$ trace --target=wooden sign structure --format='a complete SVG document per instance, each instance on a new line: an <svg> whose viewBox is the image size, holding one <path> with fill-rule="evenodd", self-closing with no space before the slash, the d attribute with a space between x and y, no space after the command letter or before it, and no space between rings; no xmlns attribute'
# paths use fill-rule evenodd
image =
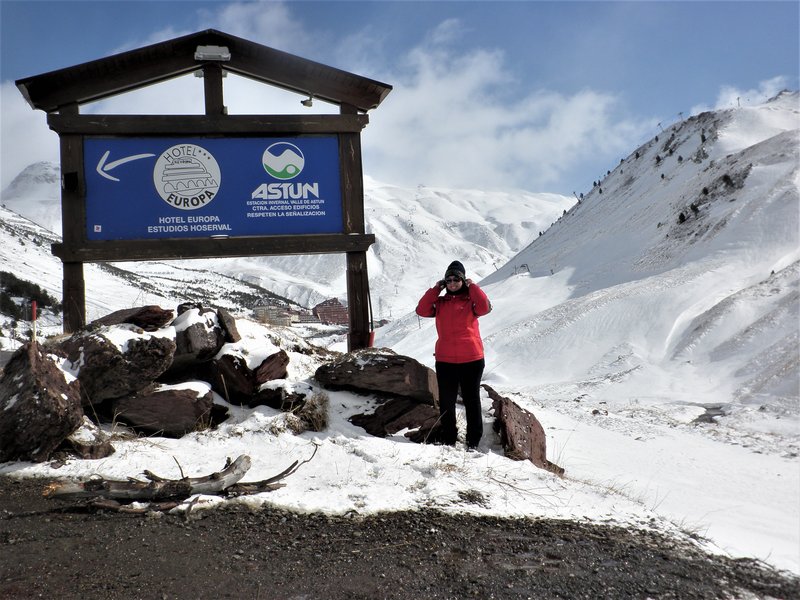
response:
<svg viewBox="0 0 800 600"><path fill-rule="evenodd" d="M48 126L59 134L62 178L62 242L51 247L63 264L64 332L79 330L86 322L84 263L293 254L346 253L349 321L348 350L363 348L369 344L371 322L366 252L376 237L365 232L360 131L368 124L367 111L378 107L393 87L211 29L15 82L30 106L48 112ZM175 209L182 200L180 216L159 218L159 222L220 221L220 216L184 217L216 194L217 205L230 213L233 200L224 198L219 180L236 181L240 176L229 177L203 147L215 144L225 154L241 145L266 145L273 140L291 150L291 156L302 155L301 145L322 139L338 163L338 173L328 173L329 210L227 215L240 223L236 225L218 225L227 235L192 234L190 230L206 231L199 227L150 226L125 230L126 223L115 223L102 180L120 181L106 169L114 165L107 149L95 166L95 147L118 144L124 147L152 146L156 150L134 154L116 162L131 161L129 166L149 161L151 188L154 177L166 190L171 184L168 174L158 181L159 152L170 162L169 150L178 155L184 147L203 152L208 170L198 158L188 157L162 165L164 173L199 170L212 187L192 198L163 194L159 210ZM203 73L205 115L81 115L79 106L191 73ZM340 106L339 115L228 115L223 99L223 75L225 71ZM113 206L141 203L142 193L123 184L116 188L124 201ZM252 195L267 198L293 184L271 183ZM281 217L258 221L271 224L268 233L260 233L253 217ZM313 217L280 220L285 215L315 215L328 213L327 221ZM265 165L256 165L263 178L266 172L280 178ZM303 188L320 196L316 182ZM302 169L291 163L290 179ZM176 235L144 232L182 231ZM235 157L225 164L239 165ZM105 233L121 227L123 233Z"/></svg>

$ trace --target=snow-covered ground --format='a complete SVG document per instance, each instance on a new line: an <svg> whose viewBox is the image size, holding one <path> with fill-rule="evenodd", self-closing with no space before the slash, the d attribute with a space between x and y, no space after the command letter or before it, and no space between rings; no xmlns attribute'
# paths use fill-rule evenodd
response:
<svg viewBox="0 0 800 600"><path fill-rule="evenodd" d="M441 221L425 221L425 234L410 235L409 220L389 231L386 218L372 226L380 239L400 238L409 255L387 244L379 257L382 272L405 277L396 293L410 308L452 259L460 259L493 301L494 311L480 320L488 358L484 382L536 414L548 435L548 458L566 469L565 478L505 458L491 429L488 397L484 397L486 430L480 453L409 443L401 434L385 439L371 438L346 419L370 408L375 399L330 391L330 425L324 432L293 435L285 430L285 417L270 409L233 409L233 418L214 431L193 433L178 441L156 437L116 441L117 453L100 461L71 461L60 469L25 463L2 464L0 472L22 476L129 477L148 469L164 477L197 475L220 469L228 457L250 454L253 466L246 480L264 479L310 457L280 490L243 500L311 511L368 512L429 506L487 514L588 519L702 534L710 548L735 556L753 557L800 574L800 353L798 349L800 222L798 135L800 112L796 92L757 107L708 113L678 123L626 157L548 229L504 264L491 265L482 250L469 253L449 239ZM434 322L395 313L393 322L377 331L376 343L433 365ZM58 293L60 270L39 262L38 254L13 255L1 245L16 271L47 270L38 279ZM93 284L110 309L128 306L134 286L105 293L106 272L98 272ZM290 381L306 384L316 366L306 355L291 352ZM470 210L482 215L511 205L515 200L478 192ZM258 349L272 343L262 327L242 319L243 347ZM414 192L398 193L398 213L424 210ZM373 287L373 305L390 292L385 283ZM371 182L375 207L388 206L376 200L388 189ZM425 192L428 214L436 214L435 194ZM476 247L488 239L485 225L476 228ZM168 303L180 293L173 289L162 298ZM470 240L464 228L458 239Z"/></svg>

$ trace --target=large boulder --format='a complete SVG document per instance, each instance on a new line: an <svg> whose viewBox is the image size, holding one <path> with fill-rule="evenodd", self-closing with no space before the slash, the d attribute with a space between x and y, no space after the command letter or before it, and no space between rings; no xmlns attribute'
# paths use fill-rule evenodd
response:
<svg viewBox="0 0 800 600"><path fill-rule="evenodd" d="M0 384L0 462L15 460L45 461L61 442L81 425L83 418L81 403L80 384L76 380L65 375L57 362L58 358L48 353L36 342L32 342L19 349L5 367Z"/></svg>
<svg viewBox="0 0 800 600"><path fill-rule="evenodd" d="M428 404L424 404L409 398L392 398L377 407L373 413L355 415L349 419L355 425L363 428L368 433L374 436L383 437L397 433L402 430L410 430L405 435L412 441L420 443L427 441L439 418L439 412L437 408Z"/></svg>
<svg viewBox="0 0 800 600"><path fill-rule="evenodd" d="M117 325L125 323L134 325L146 331L152 332L161 328L173 319L173 311L163 309L155 305L148 305L148 306L123 309L112 313L94 321L89 325L89 329L106 326Z"/></svg>
<svg viewBox="0 0 800 600"><path fill-rule="evenodd" d="M230 403L253 407L265 403L255 399L260 387L267 382L286 378L289 355L283 350L279 350L263 360L258 367L252 369L248 366L248 362L244 357L234 353L226 353L216 357L204 368L197 371L198 377L209 383L216 392Z"/></svg>
<svg viewBox="0 0 800 600"><path fill-rule="evenodd" d="M213 392L202 384L186 385L186 387L153 385L131 396L113 400L111 404L116 418L138 430L148 433L154 433L170 437L180 437L190 432L206 429L212 423Z"/></svg>
<svg viewBox="0 0 800 600"><path fill-rule="evenodd" d="M241 335L239 334L235 319L229 312L221 308L217 308L217 318L224 335L225 342L230 343L235 343L241 341Z"/></svg>
<svg viewBox="0 0 800 600"><path fill-rule="evenodd" d="M438 389L435 372L412 358L397 354L388 348L365 348L341 355L338 359L320 366L315 373L314 377L320 384L329 389L342 389L366 393L373 393L410 398L423 403L438 406Z"/></svg>
<svg viewBox="0 0 800 600"><path fill-rule="evenodd" d="M509 399L500 395L490 386L482 384L492 401L492 408L495 416L494 429L500 436L506 457L515 460L528 460L538 467L560 475L564 475L564 469L548 460L546 456L546 437L543 427L535 416Z"/></svg>
<svg viewBox="0 0 800 600"><path fill-rule="evenodd" d="M178 310L179 314L172 323L175 330L175 339L176 347L170 372L173 373L192 369L198 363L205 362L213 358L231 337L231 333L220 325L217 311L202 307L181 305Z"/></svg>
<svg viewBox="0 0 800 600"><path fill-rule="evenodd" d="M134 325L122 325L113 327L102 327L94 331L80 331L58 345L58 349L66 356L73 371L77 372L77 377L80 382L84 405L98 404L105 400L127 396L145 388L163 373L171 365L176 346L172 338L149 334Z"/></svg>

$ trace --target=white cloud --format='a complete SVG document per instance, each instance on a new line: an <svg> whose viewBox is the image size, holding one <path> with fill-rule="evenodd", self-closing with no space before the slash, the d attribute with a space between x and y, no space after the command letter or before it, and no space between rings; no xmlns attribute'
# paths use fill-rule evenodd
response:
<svg viewBox="0 0 800 600"><path fill-rule="evenodd" d="M784 76L777 76L759 83L756 89L741 89L728 85L721 87L716 103L713 108L703 104L699 104L692 107L691 114L695 115L705 111L727 109L760 104L768 100L789 87L788 79Z"/></svg>
<svg viewBox="0 0 800 600"><path fill-rule="evenodd" d="M777 76L765 81L760 82L757 89L740 90L732 86L724 86L721 90L716 103L715 109L721 109L734 107L738 105L750 105L763 103L776 95L781 91L788 87L786 77L782 76Z"/></svg>
<svg viewBox="0 0 800 600"><path fill-rule="evenodd" d="M552 191L552 187L566 185L562 177L585 161L598 159L608 165L654 127L654 122L619 117L620 103L613 94L586 90L571 95L526 89L508 69L502 52L478 49L465 53L438 43L449 36L433 35L428 38L436 43L426 43L410 51L400 73L390 77L396 88L375 114L365 133L365 160L371 175L380 180L406 185L424 184L457 187L499 188L518 187L539 191Z"/></svg>
<svg viewBox="0 0 800 600"><path fill-rule="evenodd" d="M3 133L0 137L0 190L5 189L24 168L35 162L42 161L59 162L59 147L57 134L49 129L46 123L46 115L41 111L32 109L23 98L20 92L12 82L3 82L0 86L0 129Z"/></svg>
<svg viewBox="0 0 800 600"><path fill-rule="evenodd" d="M310 47L313 38L300 22L294 19L287 5L281 2L248 2L244 3L225 3L222 9L216 14L210 14L208 19L214 22L216 27L227 33L286 52L302 54L303 49Z"/></svg>
<svg viewBox="0 0 800 600"><path fill-rule="evenodd" d="M451 187L503 188L520 187L535 191L563 191L573 189L566 179L585 172L576 187L597 176L596 170L613 164L655 126L652 122L624 116L619 97L608 92L585 90L569 95L553 91L538 91L511 71L501 50L468 47L461 22L449 18L431 29L419 45L393 57L391 64L378 65L378 57L383 56L380 35L349 36L331 43L328 55L340 63L335 66L391 84L395 88L382 105L370 114L370 124L363 133L365 173L379 180L404 185L424 184ZM292 16L291 4L261 3L226 3L215 11L202 13L204 24L271 47L309 57L321 41ZM4 119L3 142L3 185L28 164L37 160L58 160L57 136L48 130L43 113L26 109L16 88L2 93L13 98L8 104L14 115ZM82 112L117 114L199 114L203 112L202 80L187 76L85 107ZM286 114L306 112L297 95L231 75L225 79L224 96L230 114ZM163 29L132 48L155 42L173 30ZM310 112L337 112L336 108L318 101ZM358 68L368 64L371 72L360 72Z"/></svg>

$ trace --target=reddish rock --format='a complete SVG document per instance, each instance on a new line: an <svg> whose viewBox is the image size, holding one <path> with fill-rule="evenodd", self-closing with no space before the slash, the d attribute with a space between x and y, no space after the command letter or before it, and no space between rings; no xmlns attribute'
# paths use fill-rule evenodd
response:
<svg viewBox="0 0 800 600"><path fill-rule="evenodd" d="M148 305L148 306L125 309L114 312L92 322L88 328L91 329L102 326L108 326L126 323L135 325L146 331L154 331L161 328L170 322L173 318L173 311L163 309L155 305Z"/></svg>
<svg viewBox="0 0 800 600"><path fill-rule="evenodd" d="M25 345L17 351L6 366L0 381L0 462L15 460L45 461L64 439L81 425L83 418L80 395L80 385L74 378L68 382L53 356L47 353L38 343L33 342Z"/></svg>
<svg viewBox="0 0 800 600"><path fill-rule="evenodd" d="M225 354L209 362L204 369L198 372L198 377L209 383L214 391L229 403L243 405L248 405L257 389L254 372L248 367L245 359L240 356L232 354Z"/></svg>
<svg viewBox="0 0 800 600"><path fill-rule="evenodd" d="M339 359L319 367L314 376L319 383L328 389L344 389L367 393L377 393L410 398L426 404L438 405L438 388L435 372L410 357L399 355L387 348L366 348L342 355Z"/></svg>
<svg viewBox="0 0 800 600"><path fill-rule="evenodd" d="M412 430L405 436L416 442L423 442L438 420L439 416L438 409L431 405L421 403L409 398L393 398L378 406L373 413L355 415L349 419L353 424L363 428L372 435L379 437L383 437L394 434L404 429Z"/></svg>
<svg viewBox="0 0 800 600"><path fill-rule="evenodd" d="M218 322L224 333L224 339L226 343L235 343L241 341L241 336L238 331L235 319L227 310L220 308L217 311Z"/></svg>
<svg viewBox="0 0 800 600"><path fill-rule="evenodd" d="M58 349L68 358L74 370L78 371L78 379L81 384L83 405L98 404L107 399L127 396L144 388L163 373L171 365L175 349L175 343L171 338L155 336L132 330L125 331L121 334L130 336L122 349L110 339L121 333L114 328L103 328L93 332L86 331L78 332L58 345Z"/></svg>
<svg viewBox="0 0 800 600"><path fill-rule="evenodd" d="M195 308L182 305L179 309L179 315L172 323L176 331L175 341L176 345L173 361L170 371L177 371L185 369L194 363L198 363L210 360L215 356L226 342L226 333L219 324L216 312L210 309Z"/></svg>
<svg viewBox="0 0 800 600"><path fill-rule="evenodd" d="M559 475L563 475L564 469L548 460L546 456L546 438L544 430L537 418L530 412L522 408L509 399L502 396L489 386L483 383L483 388L487 391L492 401L492 407L495 418L494 428L500 435L506 457L515 460L528 460L538 467L545 469Z"/></svg>
<svg viewBox="0 0 800 600"><path fill-rule="evenodd" d="M290 361L289 355L282 349L268 357L255 369L255 380L257 387L269 381L286 378L287 374L287 367Z"/></svg>
<svg viewBox="0 0 800 600"><path fill-rule="evenodd" d="M179 437L190 432L206 429L212 421L213 391L202 394L194 389L169 387L154 385L131 396L112 401L115 417L141 431L172 437Z"/></svg>

